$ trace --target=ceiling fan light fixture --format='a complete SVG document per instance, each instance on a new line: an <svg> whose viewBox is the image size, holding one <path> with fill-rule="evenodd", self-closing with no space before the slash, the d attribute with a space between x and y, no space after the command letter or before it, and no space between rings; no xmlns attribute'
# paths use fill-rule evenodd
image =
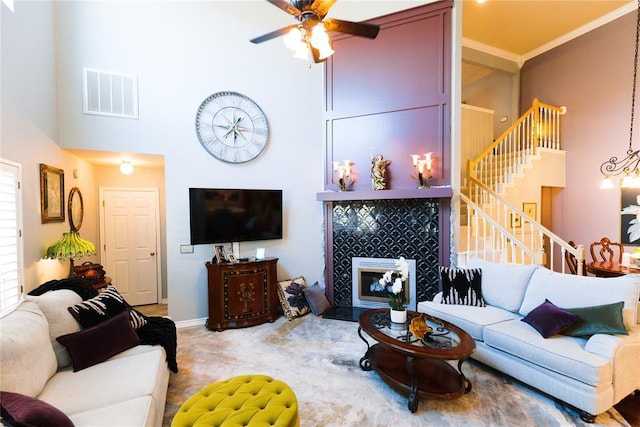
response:
<svg viewBox="0 0 640 427"><path fill-rule="evenodd" d="M283 41L286 46L291 50L296 51L299 47L302 42L303 37L302 32L298 27L294 27L284 36Z"/></svg>
<svg viewBox="0 0 640 427"><path fill-rule="evenodd" d="M322 23L319 23L312 28L310 42L313 47L319 50L320 53L319 58L321 60L326 59L336 52L331 48L329 36L328 36Z"/></svg>

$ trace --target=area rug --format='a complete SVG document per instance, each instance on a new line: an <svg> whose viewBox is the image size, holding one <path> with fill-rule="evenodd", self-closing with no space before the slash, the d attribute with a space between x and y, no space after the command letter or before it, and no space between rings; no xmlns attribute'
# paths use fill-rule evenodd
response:
<svg viewBox="0 0 640 427"><path fill-rule="evenodd" d="M283 317L274 322L248 328L218 332L209 331L204 326L178 329L178 374L171 374L163 425L168 427L181 404L190 396L210 383L236 375L263 374L282 380L291 387L297 396L302 426L396 426L400 427L421 426L584 426L593 425L616 426L630 426L615 409L599 415L595 424L585 424L575 412L513 380L472 360L467 361L463 367L464 374L471 380L473 388L470 393L451 401L420 400L417 412L411 413L407 408L407 398L397 393L382 381L374 371L362 371L358 362L367 348L358 335L358 323L325 319L310 314L290 321Z"/></svg>

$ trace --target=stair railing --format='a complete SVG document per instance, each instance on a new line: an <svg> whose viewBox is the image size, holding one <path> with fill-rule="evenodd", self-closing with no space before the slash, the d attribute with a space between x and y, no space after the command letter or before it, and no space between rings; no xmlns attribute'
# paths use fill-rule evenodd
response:
<svg viewBox="0 0 640 427"><path fill-rule="evenodd" d="M467 165L467 176L476 178L490 186L495 191L499 191L503 185L509 182L513 174L520 172L521 166L527 162L527 157L535 154L538 147L560 150L560 116L566 112L566 108L540 103L536 97L528 111L527 111L475 159L470 160Z"/></svg>
<svg viewBox="0 0 640 427"><path fill-rule="evenodd" d="M473 255L490 260L507 263L544 265L553 271L566 272L565 253L568 252L576 258L578 267L578 274L582 276L585 252L582 244L575 248L522 211L476 178L469 177L468 187L469 195L460 194L461 202L466 204L467 225L466 246L469 255Z"/></svg>

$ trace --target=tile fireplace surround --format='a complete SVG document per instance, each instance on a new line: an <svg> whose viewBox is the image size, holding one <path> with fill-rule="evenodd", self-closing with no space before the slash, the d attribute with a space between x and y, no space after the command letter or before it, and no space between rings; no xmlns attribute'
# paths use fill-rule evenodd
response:
<svg viewBox="0 0 640 427"><path fill-rule="evenodd" d="M327 294L335 307L351 308L352 304L352 257L393 258L403 257L416 260L416 285L417 301L431 299L438 291L438 267L442 263L443 251L448 259L448 248L441 248L441 235L444 230L448 239L448 217L441 218L443 212L448 213L449 199L429 198L414 198L410 199L351 200L335 201L328 205L325 214L328 227L327 231L328 259L333 264L327 266ZM447 226L443 229L440 223L443 219ZM447 209L443 210L443 204Z"/></svg>

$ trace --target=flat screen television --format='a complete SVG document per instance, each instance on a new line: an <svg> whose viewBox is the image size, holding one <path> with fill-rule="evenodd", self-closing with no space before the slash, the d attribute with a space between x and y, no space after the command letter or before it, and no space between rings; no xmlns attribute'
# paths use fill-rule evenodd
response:
<svg viewBox="0 0 640 427"><path fill-rule="evenodd" d="M282 205L282 190L254 189L229 189L189 188L190 224L190 239L192 245L216 243L236 242L281 239L282 235L283 212Z"/></svg>

